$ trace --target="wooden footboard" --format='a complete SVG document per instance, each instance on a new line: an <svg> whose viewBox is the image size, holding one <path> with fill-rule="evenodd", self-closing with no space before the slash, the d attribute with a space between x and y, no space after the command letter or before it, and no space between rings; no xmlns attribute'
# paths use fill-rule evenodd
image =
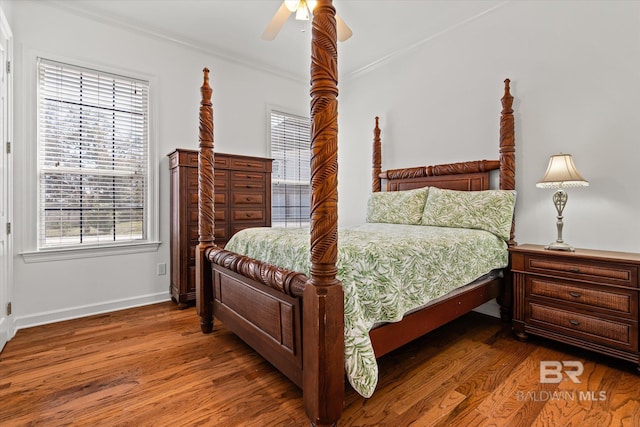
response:
<svg viewBox="0 0 640 427"><path fill-rule="evenodd" d="M212 314L224 323L226 327L238 335L298 386L302 388L302 295L308 278L304 274L280 268L231 252L216 247L208 250L206 257L211 263L212 279Z"/></svg>
<svg viewBox="0 0 640 427"><path fill-rule="evenodd" d="M300 297L293 297L213 263L212 268L213 290L213 310L216 318L224 323L227 328L235 333L298 386L302 388L302 301Z"/></svg>

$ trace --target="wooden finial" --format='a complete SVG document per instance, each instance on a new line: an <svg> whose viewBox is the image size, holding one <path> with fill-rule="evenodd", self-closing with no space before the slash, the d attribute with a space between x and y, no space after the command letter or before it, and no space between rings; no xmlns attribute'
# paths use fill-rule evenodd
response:
<svg viewBox="0 0 640 427"><path fill-rule="evenodd" d="M509 80L508 78L504 80L504 94L502 100L503 109L502 113L513 113L512 105L513 101L513 97L510 93L510 78Z"/></svg>

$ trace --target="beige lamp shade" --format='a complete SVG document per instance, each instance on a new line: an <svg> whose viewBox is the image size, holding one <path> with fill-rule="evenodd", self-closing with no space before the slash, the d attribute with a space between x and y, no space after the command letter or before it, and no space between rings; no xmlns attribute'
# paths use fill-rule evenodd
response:
<svg viewBox="0 0 640 427"><path fill-rule="evenodd" d="M576 168L573 160L571 154L559 154L551 156L547 169L544 175L536 185L538 188L557 188L576 187L587 186L590 184L581 175Z"/></svg>

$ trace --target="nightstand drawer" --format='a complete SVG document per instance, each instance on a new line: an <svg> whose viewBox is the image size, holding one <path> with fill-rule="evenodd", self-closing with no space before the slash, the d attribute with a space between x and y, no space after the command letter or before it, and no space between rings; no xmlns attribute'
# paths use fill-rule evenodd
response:
<svg viewBox="0 0 640 427"><path fill-rule="evenodd" d="M527 277L527 294L531 298L549 299L561 304L568 302L580 308L588 310L595 310L604 313L635 318L638 312L638 294L636 290L620 288L606 288L584 284L575 284L539 277Z"/></svg>
<svg viewBox="0 0 640 427"><path fill-rule="evenodd" d="M633 351L638 351L638 337L637 323L631 322L616 321L551 307L530 302L528 312L525 318L527 324L540 326L582 339L623 349Z"/></svg>
<svg viewBox="0 0 640 427"><path fill-rule="evenodd" d="M529 255L525 257L524 269L527 272L554 276L566 279L570 278L575 279L588 281L596 283L610 284L638 288L638 270L637 266L630 265L599 262L590 260L572 259L569 256L565 258L555 257L549 257Z"/></svg>

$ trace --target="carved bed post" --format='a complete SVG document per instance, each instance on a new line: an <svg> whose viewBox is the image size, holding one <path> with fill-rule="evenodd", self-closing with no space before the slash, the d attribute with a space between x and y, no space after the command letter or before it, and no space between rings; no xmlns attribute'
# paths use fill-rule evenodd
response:
<svg viewBox="0 0 640 427"><path fill-rule="evenodd" d="M515 190L515 141L513 107L513 97L510 93L510 80L505 78L504 94L501 100L503 108L501 113L500 126L500 145L499 149L500 157L500 188L504 190ZM504 288L500 294L498 301L501 312L501 318L505 321L510 321L511 317L512 299L512 277L509 266L505 271L504 284ZM512 223L509 241L507 243L510 247L516 245L514 238L515 234L515 214Z"/></svg>
<svg viewBox="0 0 640 427"><path fill-rule="evenodd" d="M213 292L211 285L211 268L202 268L209 262L206 258L206 252L208 248L215 246L214 225L214 158L213 111L211 99L212 90L209 84L209 69L203 68L204 80L201 90L201 102L199 120L198 193L198 221L199 243L196 249L196 304L197 312L200 317L201 328L202 332L207 333L211 332L213 324L212 311Z"/></svg>
<svg viewBox="0 0 640 427"><path fill-rule="evenodd" d="M500 157L500 188L504 190L515 190L515 147L514 124L514 119L512 106L513 102L513 97L510 93L510 80L505 78L505 82L504 94L501 100L503 108L500 121L500 145L499 149ZM511 231L509 244L513 246L515 220L513 221Z"/></svg>
<svg viewBox="0 0 640 427"><path fill-rule="evenodd" d="M311 113L312 125L311 160L311 260L310 279L305 287L303 297L303 394L306 413L313 426L333 426L342 414L344 390L344 299L341 283L336 279L337 243L337 204L338 200L337 185L337 115L338 111L337 66L337 40L335 10L331 0L319 0L313 14L311 57Z"/></svg>
<svg viewBox="0 0 640 427"><path fill-rule="evenodd" d="M377 115L375 118L375 123L373 145L373 158L372 162L373 166L372 177L372 192L381 192L381 180L380 175L382 171L381 166L382 166L381 153L381 144L379 122L379 118Z"/></svg>

